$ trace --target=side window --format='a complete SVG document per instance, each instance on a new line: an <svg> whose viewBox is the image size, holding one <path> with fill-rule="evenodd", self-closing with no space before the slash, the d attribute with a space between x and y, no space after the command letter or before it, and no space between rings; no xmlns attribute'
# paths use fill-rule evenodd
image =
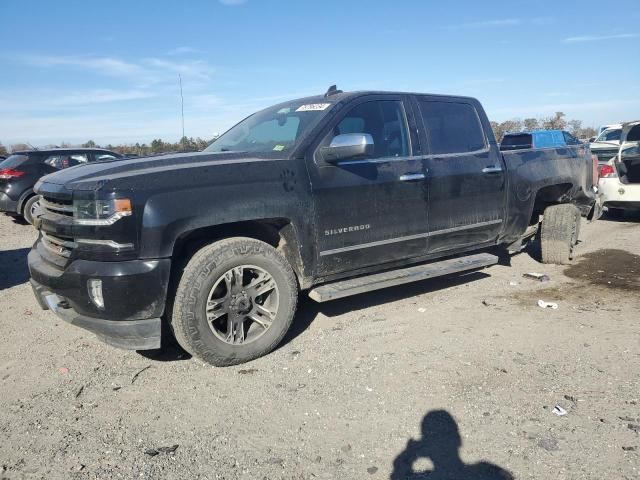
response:
<svg viewBox="0 0 640 480"><path fill-rule="evenodd" d="M69 167L87 163L88 162L88 158L86 154L55 154L47 157L44 161L44 163L58 170L67 168Z"/></svg>
<svg viewBox="0 0 640 480"><path fill-rule="evenodd" d="M430 154L450 154L471 152L484 149L486 147L484 135L478 116L474 107L470 104L435 101L424 101L419 102L424 125L430 146Z"/></svg>
<svg viewBox="0 0 640 480"><path fill-rule="evenodd" d="M352 108L347 114L334 128L329 140L338 135L352 133L370 134L374 142L374 153L370 158L409 156L409 146L408 135L402 102L393 100L385 100L383 101L372 101L363 103Z"/></svg>

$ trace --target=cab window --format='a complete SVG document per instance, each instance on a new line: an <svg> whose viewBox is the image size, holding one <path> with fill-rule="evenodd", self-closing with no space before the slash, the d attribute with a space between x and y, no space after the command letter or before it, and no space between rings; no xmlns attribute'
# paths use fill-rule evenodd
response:
<svg viewBox="0 0 640 480"><path fill-rule="evenodd" d="M476 110L471 104L465 103L420 100L419 104L430 148L430 154L461 154L481 150L486 147L484 135Z"/></svg>
<svg viewBox="0 0 640 480"><path fill-rule="evenodd" d="M410 149L403 105L401 101L391 100L382 100L366 102L353 107L333 129L326 142L330 143L333 138L338 135L351 133L368 134L374 139L374 153L367 158L397 157L408 156Z"/></svg>

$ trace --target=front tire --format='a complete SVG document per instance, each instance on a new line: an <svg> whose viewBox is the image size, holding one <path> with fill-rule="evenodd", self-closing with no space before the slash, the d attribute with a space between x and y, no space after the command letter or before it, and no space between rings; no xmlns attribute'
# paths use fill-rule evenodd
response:
<svg viewBox="0 0 640 480"><path fill-rule="evenodd" d="M580 229L581 216L579 210L573 204L561 204L548 207L544 210L540 238L542 262L548 264L558 264L563 265L570 264L575 257L575 246L577 245Z"/></svg>
<svg viewBox="0 0 640 480"><path fill-rule="evenodd" d="M280 342L290 327L296 310L298 290L295 274L286 259L275 249L266 243L250 238L237 237L219 241L204 247L193 256L186 266L178 285L170 321L174 335L181 347L194 356L216 366L228 366L246 362L271 352Z"/></svg>

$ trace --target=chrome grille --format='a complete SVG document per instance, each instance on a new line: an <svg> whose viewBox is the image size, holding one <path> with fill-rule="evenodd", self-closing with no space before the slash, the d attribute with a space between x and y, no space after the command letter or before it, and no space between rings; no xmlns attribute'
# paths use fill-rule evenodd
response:
<svg viewBox="0 0 640 480"><path fill-rule="evenodd" d="M73 206L71 202L62 201L51 199L52 198L43 197L40 202L41 207L46 211L51 212L55 214L69 216L73 216Z"/></svg>
<svg viewBox="0 0 640 480"><path fill-rule="evenodd" d="M76 246L76 243L71 238L65 237L55 236L48 233L42 232L42 243L45 248L53 254L61 256L65 258L69 258L73 250Z"/></svg>

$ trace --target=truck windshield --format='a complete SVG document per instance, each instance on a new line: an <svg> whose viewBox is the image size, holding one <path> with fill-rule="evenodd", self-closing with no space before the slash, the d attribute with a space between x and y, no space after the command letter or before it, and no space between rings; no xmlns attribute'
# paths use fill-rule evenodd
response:
<svg viewBox="0 0 640 480"><path fill-rule="evenodd" d="M622 129L608 129L603 132L596 138L595 142L612 141L620 141L621 137Z"/></svg>
<svg viewBox="0 0 640 480"><path fill-rule="evenodd" d="M239 123L213 142L205 151L212 152L238 151L259 153L276 152L289 152L295 147L304 134L318 122L331 105L330 103L303 104L299 102L294 104L272 107L254 114Z"/></svg>

